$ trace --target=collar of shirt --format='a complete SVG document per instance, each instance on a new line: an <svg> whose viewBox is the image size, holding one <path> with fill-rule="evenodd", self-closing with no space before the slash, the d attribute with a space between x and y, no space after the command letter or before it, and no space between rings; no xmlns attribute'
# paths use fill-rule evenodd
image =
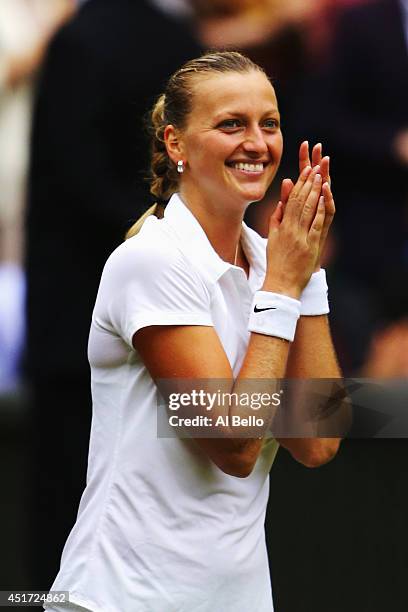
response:
<svg viewBox="0 0 408 612"><path fill-rule="evenodd" d="M238 270L243 273L242 269L222 260L213 248L202 227L192 213L183 202L178 194L173 194L165 209L164 218L179 238L184 252L190 258L205 272L210 275L212 281L216 282L227 270ZM264 279L266 268L266 240L244 223L242 225L241 243L251 269L260 279Z"/></svg>

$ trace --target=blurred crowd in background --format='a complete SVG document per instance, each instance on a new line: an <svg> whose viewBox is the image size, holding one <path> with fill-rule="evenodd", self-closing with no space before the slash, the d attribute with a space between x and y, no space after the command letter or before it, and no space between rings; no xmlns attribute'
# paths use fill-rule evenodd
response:
<svg viewBox="0 0 408 612"><path fill-rule="evenodd" d="M331 325L342 368L346 376L406 378L408 371L408 0L84 0L0 0L0 393L13 393L23 385L30 390L31 490L28 496L32 525L28 564L33 587L48 589L56 573L63 544L72 525L85 481L91 409L87 345L90 320L102 268L111 251L123 240L127 228L151 203L147 181L150 150L143 119L171 73L185 61L208 48L239 48L262 66L273 79L280 105L285 151L280 173L264 202L249 207L247 222L266 236L269 217L279 198L279 178L297 178L297 149L303 140L323 143L323 153L330 155L337 214L326 256L331 302Z"/></svg>

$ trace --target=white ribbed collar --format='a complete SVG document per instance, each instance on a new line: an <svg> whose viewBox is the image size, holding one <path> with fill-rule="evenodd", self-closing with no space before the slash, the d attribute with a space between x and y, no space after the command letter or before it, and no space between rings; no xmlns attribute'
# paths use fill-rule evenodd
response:
<svg viewBox="0 0 408 612"><path fill-rule="evenodd" d="M214 283L228 270L237 268L231 264L222 260L212 246L199 222L184 203L178 194L173 194L165 209L164 218L179 237L183 252L190 258L195 260L201 268L209 274ZM259 278L264 278L266 269L266 244L264 239L243 222L241 238L242 245L251 268Z"/></svg>

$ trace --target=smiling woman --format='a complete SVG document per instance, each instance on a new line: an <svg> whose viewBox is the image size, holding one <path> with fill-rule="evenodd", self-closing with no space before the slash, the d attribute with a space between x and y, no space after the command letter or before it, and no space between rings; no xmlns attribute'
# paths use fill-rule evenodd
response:
<svg viewBox="0 0 408 612"><path fill-rule="evenodd" d="M310 162L307 142L299 148L300 177L295 185L287 179L282 186L282 199L271 218L267 242L242 222L247 205L262 199L276 174L283 150L279 111L275 91L262 69L237 52L210 53L183 66L171 79L152 111L152 190L165 214L155 205L129 230L128 239L110 256L103 273L91 325L89 353L92 375L93 415L87 485L81 501L78 518L65 547L60 571L52 589L69 591L72 603L92 612L164 612L169 610L211 612L272 612L273 606L263 525L268 495L268 475L280 443L300 462L313 468L330 460L338 450L339 438L274 439L267 435L276 409L276 402L261 406L241 401L243 397L281 399L277 381L284 377L340 377L327 322L327 287L319 259L335 209L329 183L329 158L322 158L320 146L314 147ZM168 399L179 397L178 413L169 418L158 436L159 387ZM195 434L183 435L175 424L196 425Z"/></svg>
<svg viewBox="0 0 408 612"><path fill-rule="evenodd" d="M187 201L196 208L208 210L208 204L223 201L224 211L237 218L251 202L260 200L276 174L281 158L283 145L279 122L279 113L274 89L264 73L259 70L243 73L233 72L208 76L195 81L194 110L182 134L174 125L167 125L164 135L170 159L174 162L178 159L186 160L183 182L183 192ZM198 191L196 187L198 176L202 187ZM207 155L211 149L212 156Z"/></svg>

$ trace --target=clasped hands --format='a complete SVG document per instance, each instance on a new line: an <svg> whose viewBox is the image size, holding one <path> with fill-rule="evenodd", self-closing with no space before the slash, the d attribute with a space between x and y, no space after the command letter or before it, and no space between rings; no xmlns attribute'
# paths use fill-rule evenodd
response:
<svg viewBox="0 0 408 612"><path fill-rule="evenodd" d="M328 232L335 213L335 207L330 178L330 160L328 156L322 157L322 144L317 144L313 147L310 161L308 141L304 141L299 148L299 178L295 185L291 179L283 179L280 200L270 220L267 253L268 264L265 289L281 291L296 298L308 282L312 273L319 270Z"/></svg>

